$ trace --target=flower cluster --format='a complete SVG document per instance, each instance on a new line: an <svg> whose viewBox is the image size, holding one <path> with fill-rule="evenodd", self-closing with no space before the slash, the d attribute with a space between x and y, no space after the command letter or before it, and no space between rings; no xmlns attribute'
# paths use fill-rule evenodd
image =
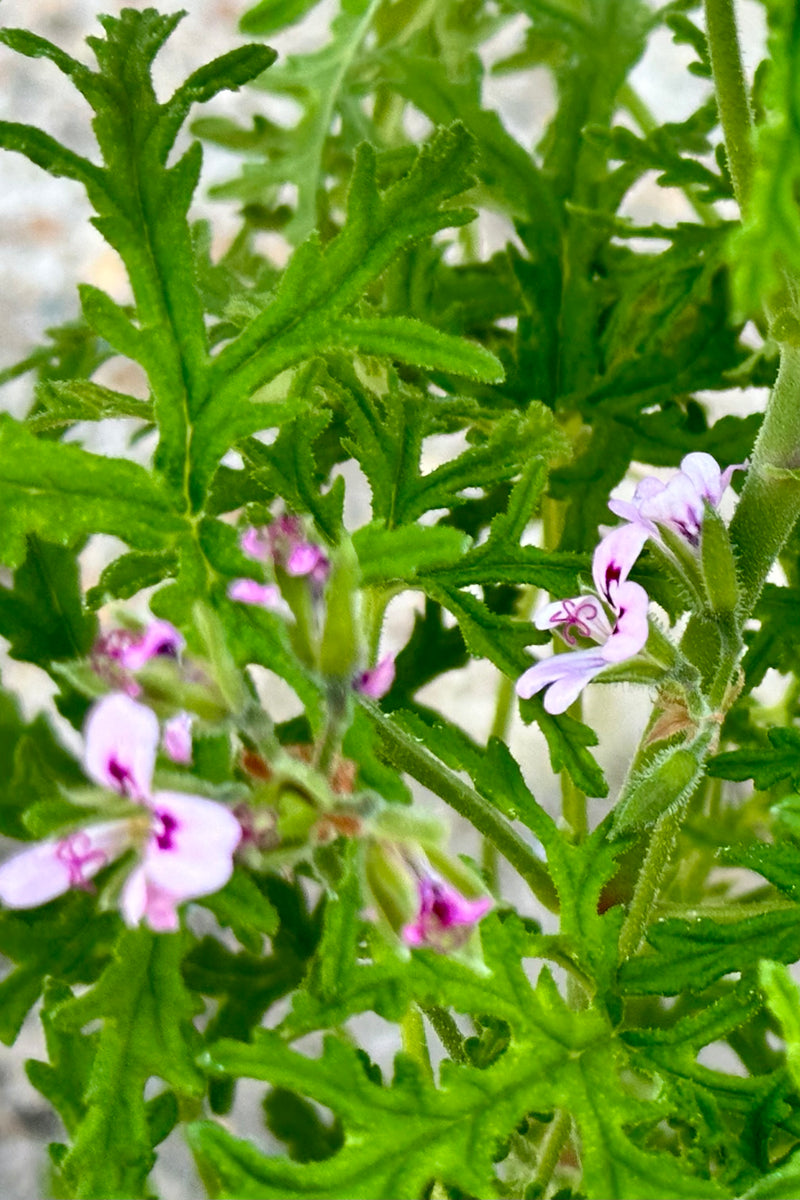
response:
<svg viewBox="0 0 800 1200"><path fill-rule="evenodd" d="M585 685L606 668L637 656L644 648L648 638L648 596L643 587L627 579L648 538L663 547L665 538L676 537L693 554L698 549L706 504L717 508L735 470L745 468L745 463L722 470L711 455L697 451L684 457L679 471L666 483L651 476L640 481L631 501L610 500L609 508L627 522L602 538L593 555L592 572L596 593L557 601L543 608L534 619L537 628L557 631L572 650L535 663L517 680L516 691L521 698L529 698L545 688L544 706L547 713L563 713L576 699ZM578 638L595 646L577 647Z"/></svg>

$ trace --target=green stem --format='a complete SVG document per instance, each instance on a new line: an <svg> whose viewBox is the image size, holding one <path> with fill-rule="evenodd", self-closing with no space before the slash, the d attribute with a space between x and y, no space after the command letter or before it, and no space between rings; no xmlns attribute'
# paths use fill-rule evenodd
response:
<svg viewBox="0 0 800 1200"><path fill-rule="evenodd" d="M619 950L619 962L623 961L636 953L643 939L647 926L647 922L670 859L678 834L685 806L681 805L676 809L664 813L656 823L650 836L649 846L636 883L631 903L620 933Z"/></svg>
<svg viewBox="0 0 800 1200"><path fill-rule="evenodd" d="M452 1015L443 1007L436 1005L420 1005L421 1011L428 1019L451 1060L457 1063L465 1064L469 1061L464 1048L464 1040Z"/></svg>
<svg viewBox="0 0 800 1200"><path fill-rule="evenodd" d="M800 349L787 344L782 347L779 371L755 447L742 494L731 524L730 533L737 556L742 585L741 616L746 617L752 612L770 568L780 552L800 515Z"/></svg>
<svg viewBox="0 0 800 1200"><path fill-rule="evenodd" d="M751 188L753 169L753 154L751 141L752 119L741 60L733 0L705 0L706 27L717 101L734 191L741 210L746 210Z"/></svg>
<svg viewBox="0 0 800 1200"><path fill-rule="evenodd" d="M565 1110L558 1110L554 1116L541 1142L536 1174L533 1182L534 1186L532 1190L540 1195L544 1194L560 1159L563 1148L570 1134L572 1121L569 1113Z"/></svg>
<svg viewBox="0 0 800 1200"><path fill-rule="evenodd" d="M489 839L526 882L535 896L549 911L558 912L558 895L546 867L512 826L489 802L470 786L464 783L420 744L412 741L376 706L362 699L378 737L380 750L397 769L404 771L437 795L468 820L485 837Z"/></svg>
<svg viewBox="0 0 800 1200"><path fill-rule="evenodd" d="M403 1049L422 1069L423 1073L433 1082L433 1074L422 1016L417 1006L411 1003L400 1023Z"/></svg>

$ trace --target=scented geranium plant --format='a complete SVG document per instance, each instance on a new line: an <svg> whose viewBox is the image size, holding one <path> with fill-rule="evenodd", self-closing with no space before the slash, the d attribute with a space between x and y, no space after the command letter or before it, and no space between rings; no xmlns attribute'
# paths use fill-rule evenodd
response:
<svg viewBox="0 0 800 1200"><path fill-rule="evenodd" d="M156 1196L161 1143L184 1136L209 1197L393 1200L790 1198L800 1195L800 995L789 968L800 958L800 341L800 47L793 4L767 0L768 55L749 94L731 0L673 0L342 0L317 51L279 60L263 39L317 10L312 0L263 0L241 14L240 32L256 39L200 67L170 96L155 94L150 70L182 16L139 6L102 17L81 58L26 30L2 28L3 53L30 57L30 72L62 71L92 109L97 152L86 158L26 123L0 123L0 144L86 189L96 228L122 260L131 289L127 304L82 284L79 317L5 374L32 380L27 417L0 416L0 629L10 656L48 672L56 689L51 711L28 723L10 690L0 695L0 948L10 964L0 986L0 1037L9 1046L37 1007L47 1043L26 1072L64 1124L48 1164L50 1194L84 1198ZM702 104L682 120L662 124L634 88L632 69L671 35L704 83ZM242 158L218 192L240 203L240 231L223 254L211 256L211 227L190 219L205 140ZM518 140L484 98L492 85L551 82L555 109L538 144ZM496 695L491 726L481 731L446 681L467 667ZM87 423L122 417L133 431L129 457L100 456L80 444ZM662 223L638 223L627 200L647 175L673 200ZM220 91L247 88L250 123L192 111ZM103 364L119 355L148 385L135 397L107 387ZM99 533L123 546L89 587L83 551ZM363 1035L367 1013L396 1034L394 1062ZM609 789L603 738L614 730L628 760ZM603 698L602 738L582 719L586 692ZM759 398L749 415L724 414L731 390ZM274 97L292 98L295 124L276 122ZM401 638L387 608L414 614Z"/></svg>

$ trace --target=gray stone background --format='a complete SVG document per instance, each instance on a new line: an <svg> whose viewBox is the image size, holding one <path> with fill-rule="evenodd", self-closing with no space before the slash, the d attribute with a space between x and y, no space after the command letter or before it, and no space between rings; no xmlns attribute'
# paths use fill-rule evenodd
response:
<svg viewBox="0 0 800 1200"><path fill-rule="evenodd" d="M91 282L124 301L128 284L116 256L89 223L90 208L79 185L51 178L17 155L0 155L0 368L18 360L38 344L46 328L78 315L76 283ZM15 1048L0 1053L0 1196L9 1200L31 1200L46 1193L45 1143L61 1136L60 1125L23 1074L24 1059L44 1055L38 1023L29 1020ZM0 118L42 126L81 154L94 154L86 104L50 63L19 57L0 46ZM187 15L156 64L156 84L160 94L169 94L196 66L240 43L235 24L247 5L240 0L186 0ZM123 5L114 0L2 0L0 20L4 26L26 26L57 43L76 57L90 59L84 36L101 32L95 19L99 12L119 13ZM691 54L659 33L636 69L633 82L647 103L663 119L680 120L694 108L707 85L684 71ZM640 694L619 687L589 690L586 716L603 730L599 755L613 786L618 783L647 711ZM533 71L519 77L489 81L486 101L498 108L511 131L525 146L535 143L553 108L552 88L545 72ZM426 700L456 716L474 735L485 736L492 718L496 677L489 664L475 663L427 688ZM206 148L203 181L194 213L214 220L214 251L223 251L237 227L235 206L205 200L207 186L234 173L239 160L218 149ZM156 1186L165 1200L185 1200L203 1193L181 1139L172 1136L167 1143L156 1173ZM538 732L513 725L512 742L540 801L555 807L557 796ZM691 215L681 194L660 190L649 177L626 199L626 211L643 219L669 223ZM28 715L46 706L52 689L42 672L1 657L3 685L17 692ZM269 40L281 53L311 48L323 42L333 3L327 0L302 25ZM751 75L764 50L763 12L755 0L742 0L739 7L745 65ZM76 436L97 453L125 453L128 430L124 422L106 423L101 441L94 429L80 429ZM239 1131L259 1137L261 1086L243 1086L232 1125ZM205 111L246 117L264 106L264 96L239 93L218 98ZM376 1056L388 1063L395 1043L385 1023L364 1018L358 1027ZM142 390L135 369L117 359L103 368L102 382L123 390ZM408 602L392 607L386 634L387 645L397 649L407 637L412 617ZM21 416L31 402L30 380L26 377L3 389L0 406ZM112 539L99 539L83 562L87 587L114 549ZM731 393L715 406L722 411L745 411L764 406L764 393ZM454 840L458 849L476 853L474 832L455 821ZM367 501L354 484L347 503L355 521L363 519ZM487 250L504 234L488 221L480 229ZM488 47L489 58L500 58L510 49L508 36ZM288 702L275 680L267 680L271 704ZM448 449L436 443L428 449L431 467ZM167 12L179 6L166 0L160 7Z"/></svg>

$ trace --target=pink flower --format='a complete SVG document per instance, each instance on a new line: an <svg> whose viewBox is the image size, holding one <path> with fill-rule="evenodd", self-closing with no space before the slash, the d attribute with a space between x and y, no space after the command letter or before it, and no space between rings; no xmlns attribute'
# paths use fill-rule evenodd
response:
<svg viewBox="0 0 800 1200"><path fill-rule="evenodd" d="M364 671L357 676L353 684L355 690L368 697L376 700L380 699L388 693L394 683L396 671L394 656L390 654L385 656L372 668Z"/></svg>
<svg viewBox="0 0 800 1200"><path fill-rule="evenodd" d="M735 470L746 470L747 462L730 466L722 471L713 456L703 452L693 452L683 458L680 469L666 484L654 477L646 477L638 485L631 501L609 500L609 507L614 514L642 528L647 536L661 542L661 528L670 530L694 547L699 545L705 502L717 508Z"/></svg>
<svg viewBox="0 0 800 1200"><path fill-rule="evenodd" d="M149 795L159 738L158 720L151 710L121 693L112 693L95 704L90 710L84 729L85 746L84 755L84 769L93 781L135 801L143 801Z"/></svg>
<svg viewBox="0 0 800 1200"><path fill-rule="evenodd" d="M122 628L113 630L99 638L93 653L119 662L124 669L134 671L141 669L150 659L156 656L176 657L185 645L185 640L176 628L169 622L162 620L155 620L138 633Z"/></svg>
<svg viewBox="0 0 800 1200"><path fill-rule="evenodd" d="M192 718L190 714L184 711L177 714L165 723L163 732L162 743L165 752L172 761L182 765L189 765L192 761Z"/></svg>
<svg viewBox="0 0 800 1200"><path fill-rule="evenodd" d="M241 536L240 545L244 553L257 561L264 562L270 559L290 575L297 577L307 576L319 587L324 586L330 567L329 560L320 547L305 539L302 521L297 517L286 514L264 528L248 527Z"/></svg>
<svg viewBox="0 0 800 1200"><path fill-rule="evenodd" d="M627 578L648 534L640 525L630 524L613 531L600 542L594 553L592 572L598 596L585 595L548 604L535 618L536 628L557 630L570 646L576 645L576 635L597 643L599 648L578 649L537 662L522 674L516 685L517 694L526 699L546 688L544 706L547 713L556 714L566 711L587 684L609 665L631 658L644 647L648 636L647 608L648 596L644 589Z"/></svg>
<svg viewBox="0 0 800 1200"><path fill-rule="evenodd" d="M273 611L281 607L282 601L279 589L276 584L262 584L255 580L241 578L231 582L227 590L228 597L232 600L261 607Z"/></svg>
<svg viewBox="0 0 800 1200"><path fill-rule="evenodd" d="M152 799L149 826L140 854L140 862L129 875L121 894L120 904L123 917L128 925L137 925L144 919L155 931L175 931L178 927L177 905L183 901L216 892L229 880L233 867L233 856L241 837L241 827L232 812L216 802L196 796L173 792L157 792Z"/></svg>
<svg viewBox="0 0 800 1200"><path fill-rule="evenodd" d="M452 886L429 875L418 878L419 909L415 921L404 926L402 932L403 939L407 945L414 947L424 946L439 952L447 952L464 944L474 927L492 906L491 898L484 896L471 900L466 898Z"/></svg>
<svg viewBox="0 0 800 1200"><path fill-rule="evenodd" d="M121 893L122 918L132 926L144 919L157 932L178 928L177 904L216 891L225 884L233 871L233 855L241 836L241 828L234 814L222 805L202 797L174 792L150 792L159 734L158 723L153 713L123 694L111 694L91 709L85 728L84 766L90 778L139 804L139 811L122 819L96 823L30 847L0 866L0 899L7 907L24 909L39 906L73 887L87 889L94 874L132 848L140 857Z"/></svg>

